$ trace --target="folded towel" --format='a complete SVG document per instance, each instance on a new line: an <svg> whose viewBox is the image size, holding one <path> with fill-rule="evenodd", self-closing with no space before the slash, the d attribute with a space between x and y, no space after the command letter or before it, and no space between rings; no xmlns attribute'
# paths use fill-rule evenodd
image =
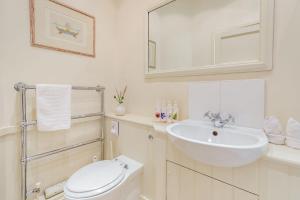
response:
<svg viewBox="0 0 300 200"><path fill-rule="evenodd" d="M285 142L287 146L297 149L300 149L300 139L290 138L292 137L287 137Z"/></svg>
<svg viewBox="0 0 300 200"><path fill-rule="evenodd" d="M286 133L287 131L287 136L294 137L292 138L300 139L300 123L294 119L292 118L291 117L288 121L287 128Z"/></svg>
<svg viewBox="0 0 300 200"><path fill-rule="evenodd" d="M291 117L288 121L287 128L286 130L287 134L286 144L291 147L300 149L300 123L294 119L292 118Z"/></svg>
<svg viewBox="0 0 300 200"><path fill-rule="evenodd" d="M279 119L273 116L269 116L271 117L267 117L264 122L264 129L265 133L270 134L277 135L275 134L279 135L282 134L282 127L280 122Z"/></svg>
<svg viewBox="0 0 300 200"><path fill-rule="evenodd" d="M273 116L269 116L271 117L267 117L264 122L264 131L266 134L268 138L270 143L277 144L284 144L285 138L285 136L282 130L282 127L280 122L279 119Z"/></svg>
<svg viewBox="0 0 300 200"><path fill-rule="evenodd" d="M71 91L72 89L70 85L54 85L38 84L36 87L36 93L37 115L37 126L39 131L54 131L58 130L69 129L71 125Z"/></svg>
<svg viewBox="0 0 300 200"><path fill-rule="evenodd" d="M280 145L285 143L286 136L285 135L271 134L266 134L268 139L270 143L276 144L280 144Z"/></svg>

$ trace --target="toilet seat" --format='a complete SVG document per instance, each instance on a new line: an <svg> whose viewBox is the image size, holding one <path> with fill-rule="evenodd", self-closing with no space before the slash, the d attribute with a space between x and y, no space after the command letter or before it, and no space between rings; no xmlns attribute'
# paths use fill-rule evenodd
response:
<svg viewBox="0 0 300 200"><path fill-rule="evenodd" d="M125 177L127 168L125 164L117 160L104 160L106 161L101 161L90 164L82 168L75 173L71 177L67 182L65 186L65 195L73 199L76 199L92 197L106 192L116 187Z"/></svg>

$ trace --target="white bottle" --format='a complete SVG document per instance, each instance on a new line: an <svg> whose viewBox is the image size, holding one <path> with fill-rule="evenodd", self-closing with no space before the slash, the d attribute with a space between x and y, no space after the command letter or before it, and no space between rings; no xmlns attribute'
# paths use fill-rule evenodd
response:
<svg viewBox="0 0 300 200"><path fill-rule="evenodd" d="M174 101L172 113L172 121L178 121L179 117L179 109L178 105L176 101Z"/></svg>
<svg viewBox="0 0 300 200"><path fill-rule="evenodd" d="M156 121L161 121L161 104L159 100L157 100L154 114L155 120Z"/></svg>
<svg viewBox="0 0 300 200"><path fill-rule="evenodd" d="M171 101L168 101L167 106L167 112L166 110L167 117L167 121L168 123L172 122L172 119L173 109Z"/></svg>
<svg viewBox="0 0 300 200"><path fill-rule="evenodd" d="M166 122L167 120L167 110L165 101L163 101L161 105L161 121Z"/></svg>

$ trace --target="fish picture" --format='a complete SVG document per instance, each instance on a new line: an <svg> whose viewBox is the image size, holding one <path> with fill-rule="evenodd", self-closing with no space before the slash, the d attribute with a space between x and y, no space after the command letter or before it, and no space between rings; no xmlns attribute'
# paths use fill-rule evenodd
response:
<svg viewBox="0 0 300 200"><path fill-rule="evenodd" d="M69 23L67 23L64 25L60 25L56 23L55 24L56 28L59 34L64 34L72 36L75 38L76 38L80 31L81 30L76 30L71 27Z"/></svg>

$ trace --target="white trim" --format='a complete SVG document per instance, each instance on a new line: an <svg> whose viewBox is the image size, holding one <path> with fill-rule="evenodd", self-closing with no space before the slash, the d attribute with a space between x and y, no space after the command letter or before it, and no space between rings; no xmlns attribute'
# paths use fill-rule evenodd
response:
<svg viewBox="0 0 300 200"><path fill-rule="evenodd" d="M108 118L122 121L129 122L145 126L149 127L153 127L153 123L154 123L151 117L142 116L133 114L127 114L123 116L118 116L112 113L108 114L107 113L105 117Z"/></svg>
<svg viewBox="0 0 300 200"><path fill-rule="evenodd" d="M165 0L155 5L150 7L145 13L145 63L144 67L145 73L145 78L175 77L180 76L186 76L207 75L216 74L237 73L252 72L267 71L272 70L273 66L274 26L274 18L275 0L261 0L261 15L260 23L261 41L260 54L261 61L234 62L217 65L212 65L196 67L189 69L183 67L172 70L162 70L154 72L149 72L148 67L148 18L149 12L154 10L173 1L174 0Z"/></svg>
<svg viewBox="0 0 300 200"><path fill-rule="evenodd" d="M216 63L220 63L221 55L222 55L221 48L222 40L227 38L238 37L242 35L249 34L256 34L254 33L260 34L260 23L258 22L252 22L254 23L250 23L238 26L234 28L229 29L214 33L213 44L214 44L213 47L214 50L213 55L214 64L216 65ZM244 61L240 63L245 63L245 61ZM260 40L259 43L260 45Z"/></svg>
<svg viewBox="0 0 300 200"><path fill-rule="evenodd" d="M230 63L226 63L218 65L207 65L207 66L191 68L192 69L179 68L175 70L161 70L157 72L149 72L145 74L145 78L149 78L170 77L190 76L203 75L210 75L220 73L224 74L229 73L236 73L253 72L264 71L269 70L269 66L265 65L264 63L260 61L255 60L253 61Z"/></svg>
<svg viewBox="0 0 300 200"><path fill-rule="evenodd" d="M148 48L149 34L148 30L149 22L149 14L150 12L155 10L176 0L162 0L161 2L154 4L148 8L146 12L145 13L144 19L145 19L144 25L145 35L144 42L145 40L144 47L145 54L144 56L145 60L144 67L145 65L144 71L145 69L145 74L149 73L148 64Z"/></svg>

